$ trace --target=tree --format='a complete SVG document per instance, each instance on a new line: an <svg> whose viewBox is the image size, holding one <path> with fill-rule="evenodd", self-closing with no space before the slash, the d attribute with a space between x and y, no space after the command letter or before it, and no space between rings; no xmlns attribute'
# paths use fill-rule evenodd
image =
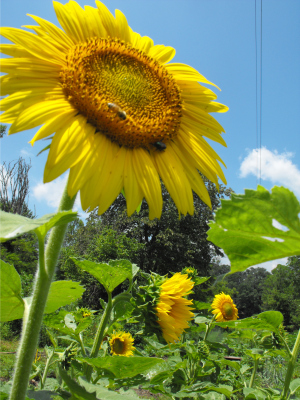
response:
<svg viewBox="0 0 300 400"><path fill-rule="evenodd" d="M263 310L275 310L279 311L283 314L285 327L290 330L298 329L300 326L300 299L299 278L300 268L299 255L288 259L287 265L278 264L276 268L271 271L271 275L267 277L262 295L263 305Z"/></svg>
<svg viewBox="0 0 300 400"><path fill-rule="evenodd" d="M31 167L25 160L20 157L17 161L6 163L4 162L0 167L0 176L1 180L0 191L0 209L3 211L21 215L30 218L34 218L34 214L29 208L27 203L29 192L29 182L28 173ZM38 257L37 244L37 239L34 233L29 233L16 238L2 243L0 252L2 260L13 265L21 276L23 296L26 296L30 294L34 274L36 270Z"/></svg>
<svg viewBox="0 0 300 400"><path fill-rule="evenodd" d="M195 212L193 216L188 215L179 217L177 209L171 198L164 187L162 191L164 202L161 220L156 219L151 222L148 217L148 204L143 200L140 212L128 217L126 213L126 201L121 194L103 216L97 216L97 209L91 213L85 226L79 226L72 234L71 230L67 240L71 247L63 252L56 277L67 279L76 275L76 266L66 258L72 253L77 256L98 262L106 262L112 259L126 258L135 263L145 272L153 271L163 275L173 272L181 271L185 266L191 266L197 269L199 274L203 276L207 275L211 258L217 254L223 254L216 246L206 240L209 220L213 218L213 213L220 203L220 199L230 194L231 190L221 186L219 193L214 185L207 181L206 182L212 201L212 211L201 201L198 196L194 195ZM98 284L78 271L80 280L86 284L86 293L82 300L98 304L98 296L101 292Z"/></svg>
<svg viewBox="0 0 300 400"><path fill-rule="evenodd" d="M24 159L20 158L16 161L8 163L3 163L0 167L0 176L1 180L0 189L0 210L17 214L30 218L34 218L34 214L29 208L27 203L29 191L29 182L28 173L31 167ZM2 260L14 266L21 278L22 288L22 298L31 295L33 278L37 268L38 252L38 246L37 239L34 233L28 233L14 239L1 243L0 254ZM15 334L21 333L21 320L15 320L7 323L9 330Z"/></svg>
<svg viewBox="0 0 300 400"><path fill-rule="evenodd" d="M223 291L225 293L230 295L233 299L239 311L239 318L245 318L260 313L262 310L262 294L265 282L265 279L271 274L265 269L260 267L254 268L251 267L242 272L237 272L227 276L216 284L212 289L214 295L218 294ZM212 275L216 277L228 273L230 270L230 266L214 264L211 271Z"/></svg>
<svg viewBox="0 0 300 400"><path fill-rule="evenodd" d="M148 204L143 200L140 212L135 214L131 217L127 217L124 197L120 195L113 204L101 218L102 225L111 227L118 232L124 232L128 237L136 239L139 243L144 244L144 248L139 254L138 264L141 269L147 272L152 271L164 275L171 271L176 272L181 271L184 267L191 266L195 268L200 275L204 276L208 275L209 265L213 256L223 254L218 247L207 241L208 222L213 218L213 213L220 204L220 199L230 195L232 189L228 189L221 185L218 193L214 184L205 179L206 184L212 201L212 209L202 202L198 196L194 193L194 202L195 210L194 215L180 216L174 203L164 186L162 186L163 204L163 212L160 220L157 219L150 221L148 217Z"/></svg>
<svg viewBox="0 0 300 400"><path fill-rule="evenodd" d="M3 138L6 133L6 126L2 124L0 124L0 139Z"/></svg>
<svg viewBox="0 0 300 400"><path fill-rule="evenodd" d="M136 263L138 253L143 246L134 239L130 239L123 233L118 233L111 228L105 227L95 235L95 231L88 223L85 227L81 221L75 220L70 226L65 239L66 246L62 250L57 268L56 279L69 279L80 282L86 289L79 304L94 309L99 309L100 305L99 298L106 300L106 293L104 289L94 277L78 268L70 257L77 257L100 263L104 263L114 259L128 259ZM117 288L114 294L118 293L122 288ZM92 224L93 226L93 221L89 219Z"/></svg>
<svg viewBox="0 0 300 400"><path fill-rule="evenodd" d="M21 215L31 218L34 217L33 213L29 210L27 201L29 193L29 179L28 174L31 167L21 156L17 161L7 162L9 163L4 162L0 167L0 178L1 182L0 191L0 207L3 211Z"/></svg>

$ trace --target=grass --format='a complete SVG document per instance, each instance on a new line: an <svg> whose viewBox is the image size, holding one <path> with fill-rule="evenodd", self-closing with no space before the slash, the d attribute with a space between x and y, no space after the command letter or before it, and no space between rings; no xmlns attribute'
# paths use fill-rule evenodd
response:
<svg viewBox="0 0 300 400"><path fill-rule="evenodd" d="M1 340L0 347L0 374L1 372L0 380L1 382L5 382L9 381L12 377L15 361L17 348L18 348L19 341L17 340L11 340L13 341L5 340Z"/></svg>

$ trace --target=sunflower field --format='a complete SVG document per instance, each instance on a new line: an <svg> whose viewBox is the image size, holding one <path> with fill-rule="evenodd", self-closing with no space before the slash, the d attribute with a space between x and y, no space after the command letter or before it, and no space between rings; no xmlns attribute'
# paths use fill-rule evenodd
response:
<svg viewBox="0 0 300 400"><path fill-rule="evenodd" d="M96 7L81 8L74 0L64 5L54 0L53 6L61 28L37 16L31 16L37 25L27 26L28 30L2 27L0 33L13 44L1 44L1 51L8 56L1 63L2 114L0 122L10 124L9 135L40 126L30 143L49 138L50 144L43 149L48 155L44 171L44 183L51 182L69 169L69 178L57 213L37 218L1 211L0 238L4 245L26 234L35 235L38 264L31 293L28 275L25 289L11 257L9 262L1 260L1 322L22 321L22 330L11 381L0 385L0 400L107 400L124 400L144 398L169 399L298 399L300 389L300 372L299 368L300 332L290 334L284 324L286 315L277 310L254 312L239 308L223 282L233 274L266 261L300 255L300 205L295 195L285 187L274 187L271 192L261 186L221 200L221 208L209 188L223 192L219 180L227 184L220 164L225 164L204 138L224 145L223 127L211 116L211 112L226 112L228 107L215 101L218 96L203 84L216 86L189 65L171 62L175 54L173 47L154 44L152 39L134 32L120 10L113 16L103 3L96 0ZM139 211L147 209L147 221L152 228L164 216L167 194L175 207L177 220L195 213L195 196L205 209L205 233L200 237L204 252L194 248L198 242L192 240L182 260L178 254L178 264L163 273L165 251L142 253L144 246L136 240L127 241L126 234L114 249L114 230L108 228L95 235L98 241L89 258L80 256L65 246L67 227L79 221L72 209L78 192L83 209L90 213L97 211L101 223L118 199L123 198L126 218L133 216L136 225L146 220ZM188 260L209 259L211 249L226 253L231 263L230 271L220 275L215 282L210 282L210 276L201 276ZM173 253L170 228L163 233L157 229L156 242L165 241ZM64 270L81 279L56 279ZM133 259L138 250L143 254L143 269ZM193 230L196 238L201 228L190 223L184 231ZM296 316L291 323L298 325L298 302L293 303ZM208 302L206 292L221 287ZM39 349L39 339L43 333L46 344ZM89 306L94 298L100 307L96 310ZM184 243L186 235L180 231L177 240ZM121 258L109 257L113 250ZM3 244L6 258L9 252Z"/></svg>

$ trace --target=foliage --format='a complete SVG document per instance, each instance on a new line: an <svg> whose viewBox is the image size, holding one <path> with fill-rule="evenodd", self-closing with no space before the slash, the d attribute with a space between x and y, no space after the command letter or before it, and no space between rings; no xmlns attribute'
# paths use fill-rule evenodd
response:
<svg viewBox="0 0 300 400"><path fill-rule="evenodd" d="M264 310L262 297L265 285L266 279L270 274L266 269L259 267L255 268L249 268L242 272L237 272L234 274L226 275L223 280L217 282L212 288L213 295L215 295L223 291L231 295L235 303L239 305L239 314L240 318L246 318L259 313ZM214 266L211 271L212 275L216 275L220 273L220 268ZM221 272L228 273L230 270L230 266L222 266ZM277 308L271 307L271 309L277 309Z"/></svg>
<svg viewBox="0 0 300 400"><path fill-rule="evenodd" d="M99 237L90 242L86 249L91 259L87 260L74 256L74 248L79 248L73 234L85 228L80 222L75 221L65 242L69 260L76 268L74 274L82 273L93 277L105 289L107 302L100 300L103 310L91 348L84 333L92 328L94 311L84 308L55 310L81 296L77 282L58 281L53 283L46 303L44 320L52 346L44 349L47 359L45 364L39 363L39 358L35 358L31 376L40 382L40 397L49 388L48 392L61 398L126 400L139 398L132 388L141 388L155 394L159 393L170 399L188 399L192 398L207 399L264 399L281 400L292 399L300 387L300 379L293 375L300 347L300 330L296 338L293 350L283 325L284 317L280 311L264 311L243 319L224 319L218 323L211 314L212 305L202 301L197 292L192 292L196 315L192 327L184 326L185 333L180 340L168 345L160 342L155 335L147 339L143 332L151 330L149 318L143 318L143 309L152 308L154 318L152 324L158 323L155 319L155 307L162 294L158 288L165 277L157 274L157 285L146 287L151 299L138 292L142 289L137 280L138 266L125 259L96 262L97 258L105 258L118 253L128 255L130 249L144 250L136 239L127 235L130 229L126 232L116 232L109 237L107 227L99 229L98 222L91 224L88 231L99 230ZM238 285L241 290L236 294L245 305L244 314L259 303L261 292L268 294L263 285L266 280L266 289L286 278L286 293L293 291L298 297L299 287L291 287L291 279L295 279L295 285L299 285L299 257L291 257L286 267L289 272L281 266L267 277L263 269L251 270L226 278L226 285ZM44 274L43 244L48 231L74 219L76 214L69 212L63 212L34 220L19 216L2 214L7 222L0 232L2 241L32 230L38 235L40 252L39 274ZM4 319L19 318L20 307L30 312L35 301L21 296L21 280L15 268L1 261L2 285L2 315ZM140 321L141 339L132 356L114 356L109 353L107 342L115 330L124 330L123 326ZM194 268L183 268L199 286L206 282L207 278L196 276ZM56 381L48 378L49 367L56 368ZM1 398L6 399L10 388L8 384L2 388ZM57 344L62 338L68 345L61 351ZM24 325L26 330L30 320L25 311ZM287 192L278 190L277 197L285 196ZM286 372L281 375L277 364L282 366ZM183 316L174 315L178 324ZM164 300L164 305L168 311L169 300ZM180 298L180 288L173 287L172 292L177 290ZM118 243L117 250L113 249L112 243ZM226 269L219 266L219 271L226 273ZM140 303L135 300L142 297L145 301ZM244 358L233 359L233 354ZM218 223L223 224L221 215ZM70 294L74 289L75 297ZM250 289L252 297L247 295Z"/></svg>
<svg viewBox="0 0 300 400"><path fill-rule="evenodd" d="M264 285L264 289L262 294L263 306L263 310L275 309L281 312L284 316L284 323L291 331L300 327L300 290L299 286L300 266L300 256L290 257L287 265L278 265L267 278Z"/></svg>
<svg viewBox="0 0 300 400"><path fill-rule="evenodd" d="M173 272L181 271L185 266L193 266L202 276L208 274L209 266L212 257L216 254L222 254L218 248L208 243L206 239L209 219L213 218L213 213L220 204L220 199L230 194L231 190L220 185L219 193L215 186L206 180L206 184L212 200L212 211L200 200L198 196L194 195L195 212L193 216L188 215L179 219L176 207L166 190L163 187L164 208L161 220L148 220L148 207L146 202L142 203L139 213L128 218L126 214L126 208L124 196L120 195L105 214L99 217L96 211L90 213L85 227L80 220L73 221L69 226L65 241L65 247L62 251L56 274L57 279L68 279L81 281L86 290L81 303L93 309L99 309L99 298L106 300L106 293L94 278L78 269L69 257L83 257L88 260L99 262L107 262L111 259L127 259L136 264L144 271L153 271L164 275ZM205 299L205 295L196 287L197 295Z"/></svg>
<svg viewBox="0 0 300 400"><path fill-rule="evenodd" d="M212 203L212 209L203 203L198 196L194 194L194 203L195 211L193 216L178 216L178 212L174 203L165 188L162 186L163 204L163 210L161 220L148 221L148 208L146 202L142 203L140 211L129 218L126 216L125 201L124 196L119 196L109 209L101 218L101 222L102 226L110 226L119 233L123 232L130 238L134 238L144 246L138 255L138 260L134 260L141 269L146 272L150 271L164 275L170 271L177 272L181 271L185 266L191 266L195 268L202 277L207 275L212 255L221 254L218 248L209 244L206 239L206 233L208 229L208 221L213 218L213 214L220 204L220 199L230 195L231 191L220 184L219 193L214 184L204 178Z"/></svg>
<svg viewBox="0 0 300 400"><path fill-rule="evenodd" d="M300 254L300 221L299 217L300 205L295 195L287 189L282 187L274 187L271 193L260 185L256 190L246 190L244 195L240 195L232 194L231 200L222 200L222 207L216 214L215 222L210 223L211 228L208 234L208 240L223 248L231 262L231 273L245 270L247 267L271 260Z"/></svg>

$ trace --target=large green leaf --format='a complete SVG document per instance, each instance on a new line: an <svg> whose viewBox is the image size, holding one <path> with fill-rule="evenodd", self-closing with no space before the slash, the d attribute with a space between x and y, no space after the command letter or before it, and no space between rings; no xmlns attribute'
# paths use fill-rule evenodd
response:
<svg viewBox="0 0 300 400"><path fill-rule="evenodd" d="M30 305L32 297L29 297L22 299L21 294L21 282L20 277L14 267L0 260L1 275L0 288L0 322L22 319L24 311L24 300ZM57 309L73 302L82 296L85 289L78 284L80 283L69 281L56 281L51 284L50 290L45 309L45 313L51 313L57 310Z"/></svg>
<svg viewBox="0 0 300 400"><path fill-rule="evenodd" d="M281 312L277 311L267 311L257 315L257 319L258 318L265 321L269 324L271 324L274 328L278 328L281 323L282 323L284 318Z"/></svg>
<svg viewBox="0 0 300 400"><path fill-rule="evenodd" d="M103 285L108 292L112 292L114 289L116 287L127 279L132 280L133 275L136 273L136 266L131 264L129 260L115 260L109 261L109 264L103 263L97 263L90 261L76 259L78 258L71 257L75 264L83 270L90 273L92 275Z"/></svg>
<svg viewBox="0 0 300 400"><path fill-rule="evenodd" d="M3 211L0 211L0 242L6 241L31 231L37 230L42 237L45 237L48 231L55 226L68 223L75 219L77 216L77 212L67 211L54 214L47 214L42 217L37 219L33 219L27 218L17 214L7 213Z"/></svg>
<svg viewBox="0 0 300 400"><path fill-rule="evenodd" d="M300 205L295 195L287 189L282 187L274 187L271 193L260 185L256 190L246 190L244 195L232 194L231 200L221 200L223 206L216 212L215 221L209 224L211 228L208 232L208 240L212 242L223 249L231 262L231 273L244 270L250 266L262 263L267 261L300 254L300 221L298 215L300 211ZM280 229L280 224L284 226L284 230Z"/></svg>
<svg viewBox="0 0 300 400"><path fill-rule="evenodd" d="M22 318L24 308L24 304L21 295L21 280L19 275L13 266L8 264L1 260L0 261L0 273L1 277L0 284L0 322L9 321L17 319Z"/></svg>
<svg viewBox="0 0 300 400"><path fill-rule="evenodd" d="M296 392L300 387L300 380L298 377L296 380L295 378L292 382L291 380L290 387L290 389L292 393L292 394Z"/></svg>
<svg viewBox="0 0 300 400"><path fill-rule="evenodd" d="M129 390L122 393L122 389L119 390L119 393L114 390L110 390L105 387L98 385L94 385L90 383L89 383L81 377L78 378L78 379L81 386L82 386L89 392L95 391L97 396L97 399L114 400L139 400L141 399L133 390Z"/></svg>
<svg viewBox="0 0 300 400"><path fill-rule="evenodd" d="M92 366L100 372L103 369L109 370L111 372L115 375L115 377L120 379L133 377L144 372L148 370L157 364L165 362L163 359L152 357L143 357L133 356L129 357L119 356L108 356L101 358L78 358L79 361L85 362Z"/></svg>
<svg viewBox="0 0 300 400"><path fill-rule="evenodd" d="M68 281L54 281L51 285L45 309L45 314L51 313L55 311L59 308L72 303L81 297L85 290L78 282Z"/></svg>

